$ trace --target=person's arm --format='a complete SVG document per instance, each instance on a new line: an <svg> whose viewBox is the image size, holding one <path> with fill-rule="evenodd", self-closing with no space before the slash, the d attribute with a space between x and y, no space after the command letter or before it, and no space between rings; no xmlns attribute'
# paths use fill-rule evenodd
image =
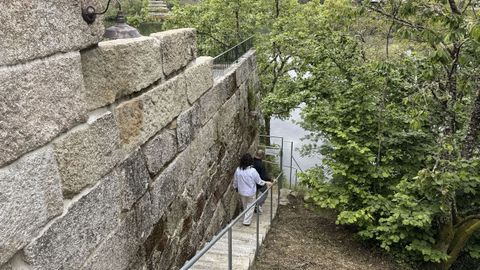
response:
<svg viewBox="0 0 480 270"><path fill-rule="evenodd" d="M252 175L255 182L257 184L261 186L263 186L267 183L263 180L262 180L258 172L254 169L252 170L251 171Z"/></svg>

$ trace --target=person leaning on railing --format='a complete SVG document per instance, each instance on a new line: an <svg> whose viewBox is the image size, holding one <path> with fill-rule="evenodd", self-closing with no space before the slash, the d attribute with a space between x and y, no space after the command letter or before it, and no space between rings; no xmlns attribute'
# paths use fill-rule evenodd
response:
<svg viewBox="0 0 480 270"><path fill-rule="evenodd" d="M240 166L236 170L234 175L234 179L233 186L240 196L243 208L246 209L254 203L256 199L256 193L257 185L270 187L272 184L271 182L267 182L261 179L259 174L253 167L253 159L251 155L247 153L243 155L240 161ZM251 224L252 219L254 211L254 206L248 211L246 212L243 221L243 225L248 226Z"/></svg>

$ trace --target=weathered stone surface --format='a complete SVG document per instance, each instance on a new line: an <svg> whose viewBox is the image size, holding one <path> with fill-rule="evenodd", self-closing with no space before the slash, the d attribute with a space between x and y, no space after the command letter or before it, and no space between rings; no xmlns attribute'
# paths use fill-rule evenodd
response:
<svg viewBox="0 0 480 270"><path fill-rule="evenodd" d="M119 167L119 173L122 177L123 181L122 193L121 197L122 201L122 209L126 210L130 210L133 204L139 200L143 196L147 190L150 179L146 164L140 151L141 150L137 150L122 163Z"/></svg>
<svg viewBox="0 0 480 270"><path fill-rule="evenodd" d="M191 143L183 153L189 158L184 161L189 170L188 173L192 174L194 170L197 166L208 166L208 164L200 164L204 157L213 157L215 156L210 156L211 152L210 151L215 144L217 140L217 127L215 122L211 120L205 126L199 130L197 135L195 139Z"/></svg>
<svg viewBox="0 0 480 270"><path fill-rule="evenodd" d="M0 265L0 270L14 270L12 265L9 263L7 263L3 265Z"/></svg>
<svg viewBox="0 0 480 270"><path fill-rule="evenodd" d="M218 90L221 97L222 103L226 102L235 92L237 89L236 80L235 69L232 69L221 77L217 77L214 84L213 88Z"/></svg>
<svg viewBox="0 0 480 270"><path fill-rule="evenodd" d="M147 142L143 148L143 153L146 159L149 171L153 174L157 174L164 166L167 163L173 159L177 153L177 140L175 130L167 130L169 129L163 131L148 142Z"/></svg>
<svg viewBox="0 0 480 270"><path fill-rule="evenodd" d="M209 180L208 167L206 162L206 157L200 161L198 166L194 169L191 175L187 180L186 185L186 189L187 193L190 197L195 198L202 192L202 186L203 188L205 182ZM205 157L206 156L210 155L212 153L206 153Z"/></svg>
<svg viewBox="0 0 480 270"><path fill-rule="evenodd" d="M203 125L212 118L226 100L223 95L226 91L227 81L226 80L218 82L199 99L200 109L200 123Z"/></svg>
<svg viewBox="0 0 480 270"><path fill-rule="evenodd" d="M80 268L87 270L117 270L128 269L130 262L135 260L137 254L136 252L139 248L139 242L136 236L136 226L135 217L132 215L128 215L121 223L121 224L112 235L111 235L90 255L88 261Z"/></svg>
<svg viewBox="0 0 480 270"><path fill-rule="evenodd" d="M178 147L179 151L183 151L190 143L194 138L202 124L200 119L201 113L199 104L195 103L192 107L178 116L177 121L177 133Z"/></svg>
<svg viewBox="0 0 480 270"><path fill-rule="evenodd" d="M249 78L248 77L249 84L249 88L250 86L256 91L254 92L259 93L260 85L261 84L260 79L258 74L257 69L256 69L251 72Z"/></svg>
<svg viewBox="0 0 480 270"><path fill-rule="evenodd" d="M249 109L248 98L248 88L246 82L239 87L239 88L236 94L237 94L238 102L238 111L239 115L240 125L243 126L247 127L250 119Z"/></svg>
<svg viewBox="0 0 480 270"><path fill-rule="evenodd" d="M155 225L153 217L154 217L152 201L151 196L148 191L136 204L133 210L133 214L135 215L136 228L136 232L137 238L141 243L145 242L147 238L151 233Z"/></svg>
<svg viewBox="0 0 480 270"><path fill-rule="evenodd" d="M71 127L78 122L85 120L86 109L84 103L82 78L79 52L57 55L25 64L8 67L0 67L0 167L7 162L12 161L25 153L45 144L62 132ZM0 7L7 4L1 2ZM0 34L2 41L5 37ZM1 10L3 15L5 10ZM0 28L5 25L0 24Z"/></svg>
<svg viewBox="0 0 480 270"><path fill-rule="evenodd" d="M229 185L226 192L224 194L222 201L224 208L226 212L227 218L229 220L233 218L234 218L237 208L238 210L239 202L238 197L233 187L233 185Z"/></svg>
<svg viewBox="0 0 480 270"><path fill-rule="evenodd" d="M151 132L148 133L150 138L169 123L183 111L186 106L186 98L185 93L186 85L184 76L176 76L176 77L144 94L142 98L144 106L145 116L145 122Z"/></svg>
<svg viewBox="0 0 480 270"><path fill-rule="evenodd" d="M77 193L84 188L89 185L95 184L99 179L114 167L121 157L118 150L119 146L119 135L112 112L103 112L96 116L93 116L89 119L88 124L71 131L54 143L55 147L55 152L62 178L64 195L68 197Z"/></svg>
<svg viewBox="0 0 480 270"><path fill-rule="evenodd" d="M176 256L179 251L179 237L170 237L163 242L164 239L162 239L162 244L158 246L151 257L148 263L148 269L179 269L181 266L175 266L175 262L177 258Z"/></svg>
<svg viewBox="0 0 480 270"><path fill-rule="evenodd" d="M141 138L144 121L143 101L139 98L134 98L134 99L124 102L117 106L115 111L120 137L122 144L127 145L133 142L135 142L132 144L135 148L136 144L142 143ZM130 148L126 151L129 152Z"/></svg>
<svg viewBox="0 0 480 270"><path fill-rule="evenodd" d="M196 229L197 232L201 232L203 235L203 241L207 241L211 240L211 237L207 237L204 233L205 233L209 225L214 214L216 209L216 205L214 201L213 196L212 196L208 198L202 214L199 221L197 222Z"/></svg>
<svg viewBox="0 0 480 270"><path fill-rule="evenodd" d="M180 248L178 254L177 252L176 259L174 265L178 268L182 266L187 260L191 258L195 255L197 246L201 240L201 236L203 235L195 235L190 233L188 234L187 234L180 240L179 245Z"/></svg>
<svg viewBox="0 0 480 270"><path fill-rule="evenodd" d="M6 262L14 254L31 240L50 219L62 213L63 207L60 178L53 152L51 148L43 148L24 157L17 162L7 167L0 169L0 261L0 265Z"/></svg>
<svg viewBox="0 0 480 270"><path fill-rule="evenodd" d="M102 17L97 18L96 22L90 25L85 22L81 15L81 10L82 6L92 5L100 11L104 5L104 1L96 0L87 0L83 1L77 0L45 0L43 1L0 1L0 8L2 15L0 18L0 48L0 65L7 65L22 62L36 58L44 57L59 52L66 52L78 50L99 42L101 40L104 30Z"/></svg>
<svg viewBox="0 0 480 270"><path fill-rule="evenodd" d="M219 230L223 224L226 220L226 214L224 209L222 203L219 202L212 208L216 210L215 211L213 215L209 221L208 226L204 232L204 239L211 239Z"/></svg>
<svg viewBox="0 0 480 270"><path fill-rule="evenodd" d="M142 244L153 228L151 209L151 202L149 193L146 193L138 202L132 211L127 213L125 218L121 220L119 227L116 228L115 232L108 237L89 257L88 261L81 268L87 270L92 270L96 269L101 270L110 270L132 269L129 265L142 261L140 249Z"/></svg>
<svg viewBox="0 0 480 270"><path fill-rule="evenodd" d="M191 61L195 59L197 55L196 42L196 30L192 28L186 28L182 29L178 29L155 33L149 35L159 40L161 44L161 49L163 64L163 70L165 75L168 76L177 71L185 67Z"/></svg>
<svg viewBox="0 0 480 270"><path fill-rule="evenodd" d="M255 50L250 50L242 56L239 60L238 67L237 67L235 72L236 80L237 87L238 87L247 79L251 72L255 70L256 68L256 63Z"/></svg>
<svg viewBox="0 0 480 270"><path fill-rule="evenodd" d="M179 236L183 229L183 222L186 217L192 213L192 210L189 203L191 199L181 194L176 196L169 207L169 212L167 216L166 230L170 235L175 236Z"/></svg>
<svg viewBox="0 0 480 270"><path fill-rule="evenodd" d="M209 89L213 86L213 59L210 57L199 57L186 69L185 74L187 85L187 95L189 103L192 104Z"/></svg>
<svg viewBox="0 0 480 270"><path fill-rule="evenodd" d="M60 217L45 230L43 234L29 244L24 250L25 260L35 269L78 269L87 259L89 255L99 243L101 243L118 225L120 216L121 206L119 190L120 190L120 182L119 177L115 171L105 177L87 193L72 203L65 215Z"/></svg>
<svg viewBox="0 0 480 270"><path fill-rule="evenodd" d="M122 139L123 148L127 150L137 147L145 142L168 124L182 112L187 103L185 93L185 80L184 76L176 76L176 77L132 100L121 103L115 110L116 118L120 131L120 136Z"/></svg>
<svg viewBox="0 0 480 270"><path fill-rule="evenodd" d="M151 192L153 219L155 223L159 220L162 215L167 211L167 208L173 200L177 194L183 191L185 182L189 172L189 158L186 152L183 152L156 178L152 184Z"/></svg>
<svg viewBox="0 0 480 270"><path fill-rule="evenodd" d="M146 259L146 255L145 250L143 246L140 246L135 257L135 260L131 261L129 267L128 265L127 269L132 270L144 270L149 268L147 268Z"/></svg>
<svg viewBox="0 0 480 270"><path fill-rule="evenodd" d="M157 39L149 37L138 37L140 38L114 40L110 41L100 42L97 47L82 53L82 67L84 76L86 92L86 99L89 109L95 109L114 102L116 99L135 92L145 88L163 77L161 63L160 44Z"/></svg>
<svg viewBox="0 0 480 270"><path fill-rule="evenodd" d="M199 130L197 138L193 140L191 144L173 161L169 165L155 180L152 185L152 189L151 193L154 211L153 211L156 216L156 221L163 214L166 208L172 201L176 194L182 193L186 186L187 181L191 181L191 177L194 175L194 171L197 166L203 166L208 167L208 164L200 164L203 157L210 154L209 150L214 144L217 138L217 128L214 121L209 121L203 128Z"/></svg>
<svg viewBox="0 0 480 270"><path fill-rule="evenodd" d="M239 106L238 97L234 95L228 101L224 103L220 109L214 117L216 118L218 127L220 140L225 142L229 145L240 138L234 136L237 128L238 128L239 116L238 110Z"/></svg>
<svg viewBox="0 0 480 270"><path fill-rule="evenodd" d="M166 232L166 217L164 216L156 222L154 227L151 233L143 244L143 249L147 258L146 262L149 267L146 269L158 269L161 268L154 265L160 260L159 258L162 252L165 248L168 243L170 237ZM167 268L166 266L162 268Z"/></svg>

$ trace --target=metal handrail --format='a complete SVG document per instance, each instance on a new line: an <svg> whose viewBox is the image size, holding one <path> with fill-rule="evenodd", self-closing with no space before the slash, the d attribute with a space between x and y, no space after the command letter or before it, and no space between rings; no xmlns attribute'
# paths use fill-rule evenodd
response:
<svg viewBox="0 0 480 270"><path fill-rule="evenodd" d="M266 135L259 135L259 137L275 138L279 138L282 140L281 143L282 147L278 147L277 145L272 146L259 144L261 147L265 147L267 149L279 149L280 151L280 167L281 169L285 168L289 169L289 186L291 189L292 185L292 180L294 176L295 178L294 184L296 184L298 179L298 173L299 169L302 173L303 171L298 162L293 155L294 143L294 141L286 140L284 140L284 138L280 136ZM284 143L289 143L290 145L290 164L288 165L283 165L283 155L282 153L284 149L283 148ZM275 164L277 164L273 162L266 161L264 162Z"/></svg>
<svg viewBox="0 0 480 270"><path fill-rule="evenodd" d="M222 76L224 73L224 71L237 62L240 57L253 47L253 40L254 36L253 35L234 46L218 55L213 58L214 76Z"/></svg>
<svg viewBox="0 0 480 270"><path fill-rule="evenodd" d="M251 209L257 206L259 201L265 196L266 196L267 192L272 190L272 187L278 183L278 181L274 181L272 185L264 192L247 208L243 211L223 229L209 242L193 257L188 261L185 264L180 270L186 270L193 266L202 256L210 250L210 248L228 232L228 269L231 270L232 268L232 228L238 221L242 217ZM259 245L259 217L260 213L257 211L256 233L257 247L257 252ZM271 210L270 221L274 220L273 219L273 194L274 193L270 192L271 196L270 207L271 205ZM275 180L279 179L283 173L282 171ZM278 189L278 193L280 193L280 189ZM278 196L279 201L280 196Z"/></svg>
<svg viewBox="0 0 480 270"><path fill-rule="evenodd" d="M293 161L294 161L298 169L302 172L304 172L302 168L300 166L295 158L293 156Z"/></svg>
<svg viewBox="0 0 480 270"><path fill-rule="evenodd" d="M283 139L283 137L279 136L270 135L266 135L260 134L259 137L263 137L278 138Z"/></svg>
<svg viewBox="0 0 480 270"><path fill-rule="evenodd" d="M247 44L247 43L252 41L254 36L253 35L249 37L242 41L236 45L225 51L218 55L213 58L216 59L220 58L224 56L230 52L234 50L238 47L242 46L243 44Z"/></svg>

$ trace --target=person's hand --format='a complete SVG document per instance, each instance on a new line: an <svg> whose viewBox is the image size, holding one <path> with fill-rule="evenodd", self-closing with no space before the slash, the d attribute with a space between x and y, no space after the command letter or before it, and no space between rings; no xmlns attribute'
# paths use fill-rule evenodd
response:
<svg viewBox="0 0 480 270"><path fill-rule="evenodd" d="M267 187L270 188L273 184L273 182L266 182Z"/></svg>

